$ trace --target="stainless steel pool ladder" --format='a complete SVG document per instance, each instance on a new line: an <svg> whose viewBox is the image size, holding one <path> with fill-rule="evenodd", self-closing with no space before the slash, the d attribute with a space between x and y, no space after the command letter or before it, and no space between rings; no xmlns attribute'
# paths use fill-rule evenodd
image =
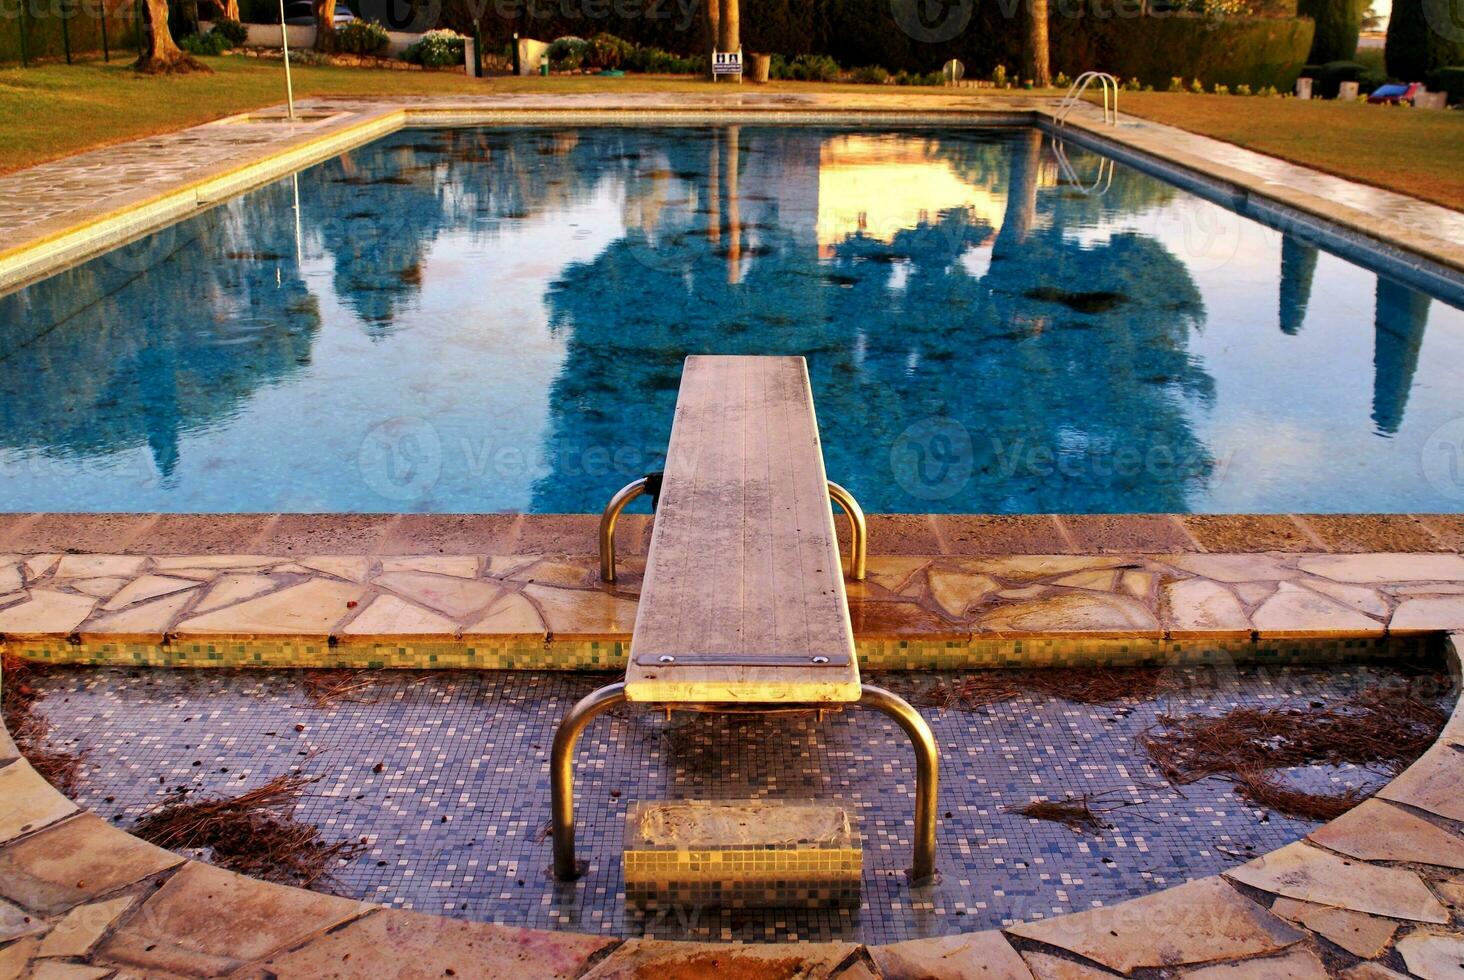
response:
<svg viewBox="0 0 1464 980"><path fill-rule="evenodd" d="M1089 85L1096 80L1100 83L1103 93L1104 124L1117 125L1117 107L1119 84L1117 78L1108 72L1088 71L1080 75L1073 83L1054 114L1054 122L1059 126L1064 125L1067 117L1074 107L1079 104Z"/></svg>

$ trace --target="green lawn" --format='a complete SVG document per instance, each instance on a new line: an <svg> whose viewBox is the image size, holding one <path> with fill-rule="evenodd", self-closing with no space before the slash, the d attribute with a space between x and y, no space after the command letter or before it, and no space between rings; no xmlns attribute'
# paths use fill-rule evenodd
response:
<svg viewBox="0 0 1464 980"><path fill-rule="evenodd" d="M1423 111L1330 102L1183 94L1124 92L1121 99L1122 110L1351 178L1464 210L1464 113ZM208 60L216 74L174 77L137 77L122 61L0 70L0 173L89 148L171 130L283 101L281 63L225 56ZM297 95L383 95L452 94L521 91L707 91L708 83L697 79L576 77L471 79L457 73L297 67L294 73ZM772 83L761 91L852 91L875 94L869 86L786 83ZM937 97L954 94L941 88L883 89L891 94Z"/></svg>
<svg viewBox="0 0 1464 980"><path fill-rule="evenodd" d="M122 61L0 69L0 173L90 148L190 126L243 111L284 102L282 63L233 56L204 59L216 73L175 77L138 76ZM441 95L523 91L583 92L620 88L638 91L706 91L709 83L695 79L644 77L606 78L587 76L472 79L460 73L295 66L292 71L297 98L315 95ZM765 85L761 90L871 91L868 86L787 83ZM949 90L901 88L900 93L950 94Z"/></svg>
<svg viewBox="0 0 1464 980"><path fill-rule="evenodd" d="M1321 170L1464 210L1464 112L1415 110L1403 107L1370 106L1363 103L1170 93L1123 93L1119 96L1122 111L1209 136Z"/></svg>

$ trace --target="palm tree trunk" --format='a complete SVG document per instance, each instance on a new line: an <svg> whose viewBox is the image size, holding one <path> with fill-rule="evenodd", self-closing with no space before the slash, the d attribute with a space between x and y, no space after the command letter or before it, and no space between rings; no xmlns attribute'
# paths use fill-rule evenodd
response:
<svg viewBox="0 0 1464 980"><path fill-rule="evenodd" d="M724 52L734 52L740 49L740 17L739 0L721 0L721 10L718 49ZM734 80L732 76L721 76L729 81Z"/></svg>
<svg viewBox="0 0 1464 980"><path fill-rule="evenodd" d="M167 0L146 0L146 30L143 34L143 48L133 66L136 71L151 74L186 73L191 72L212 72L208 67L180 49L173 39L168 26L169 9Z"/></svg>
<svg viewBox="0 0 1464 980"><path fill-rule="evenodd" d="M1051 83L1050 60L1048 0L1030 0L1028 10L1028 18L1026 61L1023 74L1025 78L1031 79L1037 87L1046 87Z"/></svg>
<svg viewBox="0 0 1464 980"><path fill-rule="evenodd" d="M325 53L329 53L335 51L335 32L334 25L336 0L315 0L314 4L316 33L314 46L315 50Z"/></svg>

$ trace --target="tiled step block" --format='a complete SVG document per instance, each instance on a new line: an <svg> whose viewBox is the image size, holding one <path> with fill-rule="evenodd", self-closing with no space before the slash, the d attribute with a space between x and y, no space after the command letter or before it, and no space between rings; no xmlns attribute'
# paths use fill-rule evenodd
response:
<svg viewBox="0 0 1464 980"><path fill-rule="evenodd" d="M712 801L640 802L629 808L624 856L627 904L644 909L684 907L761 908L816 908L859 907L863 851L853 815L841 806L801 801L730 800Z"/></svg>

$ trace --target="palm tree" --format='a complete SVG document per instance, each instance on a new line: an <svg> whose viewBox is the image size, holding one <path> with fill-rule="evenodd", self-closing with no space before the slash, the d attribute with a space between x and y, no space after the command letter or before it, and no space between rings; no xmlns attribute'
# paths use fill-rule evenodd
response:
<svg viewBox="0 0 1464 980"><path fill-rule="evenodd" d="M174 40L168 27L169 9L167 0L146 0L145 9L146 30L142 36L142 46L138 59L133 66L136 71L151 74L163 74L197 72L211 72L208 67L179 48Z"/></svg>
<svg viewBox="0 0 1464 980"><path fill-rule="evenodd" d="M1030 0L1027 12L1028 20L1024 57L1025 62L1023 76L1032 80L1037 87L1045 87L1051 84L1048 19L1048 0ZM729 0L735 4L736 0Z"/></svg>
<svg viewBox="0 0 1464 980"><path fill-rule="evenodd" d="M335 51L335 30L334 25L336 0L314 0L313 5L315 17L315 24L316 32L314 46L317 51L327 53Z"/></svg>

